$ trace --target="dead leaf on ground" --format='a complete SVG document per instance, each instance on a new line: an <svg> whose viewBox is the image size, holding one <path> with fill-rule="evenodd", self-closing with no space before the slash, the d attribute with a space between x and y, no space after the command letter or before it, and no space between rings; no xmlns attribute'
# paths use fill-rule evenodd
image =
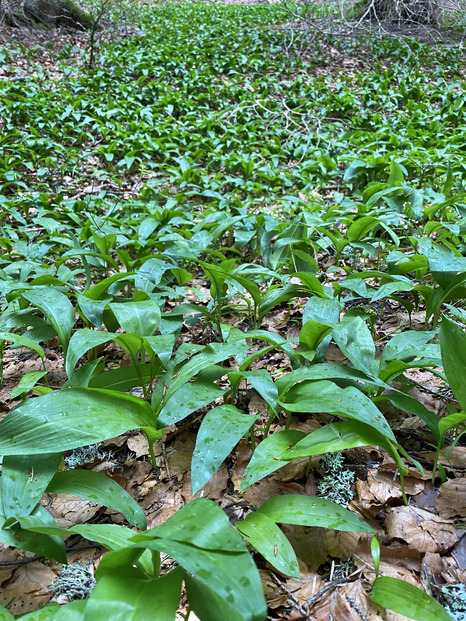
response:
<svg viewBox="0 0 466 621"><path fill-rule="evenodd" d="M400 539L405 541L420 552L445 552L458 542L459 538L454 525L449 521L421 509L409 506L403 506L390 509L387 516L385 523L386 532L389 537Z"/></svg>
<svg viewBox="0 0 466 621"><path fill-rule="evenodd" d="M466 517L466 477L448 480L441 485L435 505L438 514L444 518L460 517L462 518Z"/></svg>
<svg viewBox="0 0 466 621"><path fill-rule="evenodd" d="M16 567L10 581L2 586L0 593L0 604L6 607L11 614L17 615L36 610L47 603L51 597L48 587L52 582L56 576L52 569L37 561Z"/></svg>

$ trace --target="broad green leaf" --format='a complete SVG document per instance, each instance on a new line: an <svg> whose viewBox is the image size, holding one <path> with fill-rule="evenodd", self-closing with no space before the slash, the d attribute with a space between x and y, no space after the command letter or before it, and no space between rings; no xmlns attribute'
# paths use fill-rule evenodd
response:
<svg viewBox="0 0 466 621"><path fill-rule="evenodd" d="M361 371L352 368L348 366L331 363L322 363L308 367L301 367L279 378L275 383L279 392L280 398L283 398L290 387L299 382L306 380L321 380L323 379L335 381L341 380L346 383L351 382L358 383L362 389L371 386L387 389L391 388L382 381L377 378L371 378Z"/></svg>
<svg viewBox="0 0 466 621"><path fill-rule="evenodd" d="M299 441L293 446L284 451L280 456L281 462L286 462L292 459L300 457L305 457L339 451L360 446L365 446L372 445L386 447L387 443L386 437L367 425L363 424L358 421L346 421L341 423L334 423L328 424L312 432Z"/></svg>
<svg viewBox="0 0 466 621"><path fill-rule="evenodd" d="M214 503L206 499L196 499L186 505L164 523L153 529L134 537L133 541L140 547L149 547L169 554L185 569L206 586L215 592L241 614L244 621L264 621L266 612L266 606L258 572L240 536L232 526L224 512Z"/></svg>
<svg viewBox="0 0 466 621"><path fill-rule="evenodd" d="M411 395L396 391L393 391L389 394L374 398L375 402L386 400L390 401L394 406L401 409L406 412L413 414L419 417L428 427L437 441L439 440L439 421L436 413L427 409L421 402L411 396Z"/></svg>
<svg viewBox="0 0 466 621"><path fill-rule="evenodd" d="M9 613L7 609L0 605L0 621L14 621L14 616Z"/></svg>
<svg viewBox="0 0 466 621"><path fill-rule="evenodd" d="M420 621L452 621L451 617L443 607L436 600L421 589L411 584L400 579L386 576L380 576L374 581L372 593L369 597L373 601L384 608L390 609L407 617L413 619Z"/></svg>
<svg viewBox="0 0 466 621"><path fill-rule="evenodd" d="M112 303L109 306L115 315L118 322L125 332L135 334L139 336L152 336L158 328L161 317L160 305L152 299L148 300L136 302Z"/></svg>
<svg viewBox="0 0 466 621"><path fill-rule="evenodd" d="M119 335L114 333L104 332L87 329L82 329L76 331L71 338L68 349L65 367L68 378L71 378L78 360L91 349L99 346L115 339Z"/></svg>
<svg viewBox="0 0 466 621"><path fill-rule="evenodd" d="M370 332L365 322L361 317L355 316L343 321L335 326L332 332L332 337L342 352L351 362L355 368L362 371L370 376L377 377L378 373L378 363L375 359L375 346Z"/></svg>
<svg viewBox="0 0 466 621"><path fill-rule="evenodd" d="M53 621L83 621L83 617L88 600L78 600L66 604L59 609L52 617Z"/></svg>
<svg viewBox="0 0 466 621"><path fill-rule="evenodd" d="M113 369L92 377L89 382L89 387L94 388L105 388L105 389L125 392L130 390L135 387L145 385L154 377L162 376L163 370L158 363L151 366L150 364L132 365L126 365ZM72 378L80 372L81 368L73 374Z"/></svg>
<svg viewBox="0 0 466 621"><path fill-rule="evenodd" d="M195 375L207 367L214 365L231 357L241 353L248 348L247 343L243 340L233 343L212 343L203 349L203 351L193 357L181 366L179 371L171 378L167 378L166 382L168 386L168 390L165 396L166 401L183 385Z"/></svg>
<svg viewBox="0 0 466 621"><path fill-rule="evenodd" d="M63 451L98 442L117 436L131 429L155 426L155 415L149 404L133 396L106 390L83 388L74 388L51 392L44 396L25 401L22 405L7 414L0 423L0 455L16 455L39 454L45 451Z"/></svg>
<svg viewBox="0 0 466 621"><path fill-rule="evenodd" d="M232 599L230 592L227 596L228 600L217 593L202 582L185 572L184 582L185 581L187 599L190 607L199 619L203 621L245 621L245 617L230 603ZM265 620L265 615L257 620L258 621Z"/></svg>
<svg viewBox="0 0 466 621"><path fill-rule="evenodd" d="M466 412L458 412L444 417L440 420L438 425L441 438L444 438L445 434L450 430L457 427L466 422Z"/></svg>
<svg viewBox="0 0 466 621"><path fill-rule="evenodd" d="M182 420L193 412L198 410L207 405L216 399L224 395L224 391L216 385L200 378L192 382L189 382L182 386L167 400L160 413L157 419L157 426L160 428L173 424Z"/></svg>
<svg viewBox="0 0 466 621"><path fill-rule="evenodd" d="M149 541L155 538L174 540L187 543L197 548L209 549L215 551L233 552L242 553L245 549L244 544L236 532L231 526L225 514L212 501L205 499L196 499L186 505L162 524L133 538L135 542Z"/></svg>
<svg viewBox="0 0 466 621"><path fill-rule="evenodd" d="M43 376L47 375L47 371L31 371L23 375L18 385L11 391L10 396L11 401L24 393L28 393Z"/></svg>
<svg viewBox="0 0 466 621"><path fill-rule="evenodd" d="M117 483L110 478L101 473L83 469L58 472L51 480L46 491L50 493L64 493L73 495L95 503L103 505L122 513L129 523L134 525L141 529L146 529L147 521L143 511L132 497Z"/></svg>
<svg viewBox="0 0 466 621"><path fill-rule="evenodd" d="M293 577L299 578L299 568L295 553L289 541L273 520L269 518L266 514L259 511L255 511L248 514L245 520L236 522L235 526L244 538L274 567L280 572Z"/></svg>
<svg viewBox="0 0 466 621"><path fill-rule="evenodd" d="M317 321L308 320L303 326L299 334L299 342L301 351L311 362L317 354L317 348L332 331L334 327L323 324Z"/></svg>
<svg viewBox="0 0 466 621"><path fill-rule="evenodd" d="M45 358L45 354L43 348L31 339L21 335L13 333L7 332L0 332L0 348L4 341L11 342L22 347L26 347L35 351L40 357L43 363Z"/></svg>
<svg viewBox="0 0 466 621"><path fill-rule="evenodd" d="M44 453L37 455L6 455L3 460L1 482L1 494L5 518L29 515L40 500L50 481L55 474L62 460L62 453Z"/></svg>
<svg viewBox="0 0 466 621"><path fill-rule="evenodd" d="M337 297L331 298L322 298L312 295L306 304L303 314L303 327L309 321L319 322L324 324L329 323L338 323L340 314L340 303ZM316 356L316 360L320 361L324 358L331 340L331 334L323 338L317 348Z"/></svg>
<svg viewBox="0 0 466 621"><path fill-rule="evenodd" d="M323 380L321 381L305 381L292 387L286 394L286 401L281 404L287 410L293 412L315 413L324 412L354 419L367 424L389 439L394 441L395 437L387 421L371 400L358 389L351 387L342 389L332 382Z"/></svg>
<svg viewBox="0 0 466 621"><path fill-rule="evenodd" d="M274 522L307 526L315 526L344 531L371 533L375 531L355 514L335 503L322 498L299 495L284 495L271 498L261 505L257 510L266 515Z"/></svg>
<svg viewBox="0 0 466 621"><path fill-rule="evenodd" d="M242 378L245 378L270 407L274 413L278 414L278 391L270 374L264 368L252 371L236 371L228 373L228 377L235 392Z"/></svg>
<svg viewBox="0 0 466 621"><path fill-rule="evenodd" d="M440 352L439 345L435 344L427 344L436 336L436 331L405 331L393 336L383 350L380 360L380 369L385 369L391 360L410 361L416 358L440 358Z"/></svg>
<svg viewBox="0 0 466 621"><path fill-rule="evenodd" d="M203 419L196 438L196 444L193 455L191 468L192 486L192 494L195 495L211 478L242 437L260 416L246 415L233 405L221 405L210 410Z"/></svg>
<svg viewBox="0 0 466 621"><path fill-rule="evenodd" d="M23 297L40 310L51 324L57 333L59 342L66 356L66 353L71 334L75 321L75 312L73 307L67 296L55 288L45 287L46 286L23 292Z"/></svg>
<svg viewBox="0 0 466 621"><path fill-rule="evenodd" d="M60 605L55 602L49 602L45 607L35 611L26 614L21 616L21 621L46 621L50 619L55 619L55 615L60 609ZM2 619L0 615L0 621L2 621Z"/></svg>
<svg viewBox="0 0 466 621"><path fill-rule="evenodd" d="M422 237L417 241L422 252L428 259L429 264L434 280L444 289L448 289L451 279L460 272L466 271L466 257L457 255L444 245L435 242L431 239L427 237Z"/></svg>
<svg viewBox="0 0 466 621"><path fill-rule="evenodd" d="M72 374L71 378L66 381L61 388L64 389L82 387L88 387L95 374L102 370L104 363L102 363L102 358L97 358L89 361L84 364ZM111 387L105 384L105 388L110 389Z"/></svg>
<svg viewBox="0 0 466 621"><path fill-rule="evenodd" d="M346 233L346 237L350 243L351 242L359 241L366 237L371 230L380 224L378 219L372 216L367 215L361 217L354 220L348 228Z"/></svg>
<svg viewBox="0 0 466 621"><path fill-rule="evenodd" d="M444 371L451 388L462 409L466 410L466 386L465 382L466 360L466 333L461 329L459 325L444 316L442 320L439 337Z"/></svg>
<svg viewBox="0 0 466 621"><path fill-rule="evenodd" d="M88 289L84 294L88 298L94 300L99 300L104 292L115 282L122 280L128 280L133 278L135 274L134 272L128 272L120 273L120 272L111 276L100 281L93 286Z"/></svg>
<svg viewBox="0 0 466 621"><path fill-rule="evenodd" d="M303 432L295 430L277 432L264 438L256 448L243 476L240 491L243 491L269 474L286 465L289 462L281 460L281 455L290 447L304 438L305 434Z"/></svg>
<svg viewBox="0 0 466 621"><path fill-rule="evenodd" d="M179 568L159 578L148 579L141 575L139 569L129 566L105 574L99 580L84 609L83 621L135 621L174 621L181 595L181 588L183 573Z"/></svg>
<svg viewBox="0 0 466 621"><path fill-rule="evenodd" d="M44 507L37 505L31 515L26 517L20 517L18 520L19 524L15 523L15 519L11 517L12 526L5 525L4 517L0 515L0 526L3 525L0 529L0 543L32 552L38 555L54 559L61 563L66 563L66 552L62 537L52 532L50 534L33 531L23 526L23 519L26 523L31 520L35 525L39 524L48 530L56 528L54 520Z"/></svg>
<svg viewBox="0 0 466 621"><path fill-rule="evenodd" d="M147 336L144 339L144 344L147 350L151 350L156 355L157 355L162 364L165 366L169 363L175 343L175 338L174 334L161 334L163 335Z"/></svg>

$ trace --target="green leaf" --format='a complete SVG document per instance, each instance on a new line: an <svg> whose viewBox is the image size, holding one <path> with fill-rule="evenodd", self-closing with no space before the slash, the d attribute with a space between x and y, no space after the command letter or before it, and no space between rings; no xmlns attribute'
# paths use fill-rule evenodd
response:
<svg viewBox="0 0 466 621"><path fill-rule="evenodd" d="M18 385L11 391L10 398L12 400L24 393L28 393L42 377L47 375L47 371L31 371L23 375Z"/></svg>
<svg viewBox="0 0 466 621"><path fill-rule="evenodd" d="M67 348L75 321L75 311L68 297L55 288L44 286L28 291L22 293L23 297L40 310L51 324L57 333L59 342L66 356Z"/></svg>
<svg viewBox="0 0 466 621"><path fill-rule="evenodd" d="M354 419L371 426L384 436L394 441L395 437L387 421L371 400L358 389L351 387L342 389L332 382L323 380L321 381L305 381L292 387L286 394L286 401L281 404L287 410L293 412L315 413L324 412Z"/></svg>
<svg viewBox="0 0 466 621"><path fill-rule="evenodd" d="M82 621L134 621L174 621L181 595L181 586L184 573L178 568L164 576L154 579L148 579L135 567L127 566L107 573L100 578L91 596L87 602Z"/></svg>
<svg viewBox="0 0 466 621"><path fill-rule="evenodd" d="M303 432L294 430L288 431L280 431L266 437L256 448L243 476L240 490L241 492L271 473L286 465L288 462L280 459L282 454L290 447L304 438L305 434Z"/></svg>
<svg viewBox="0 0 466 621"><path fill-rule="evenodd" d="M150 299L145 301L118 303L112 303L108 305L113 312L118 322L125 332L135 334L139 336L152 336L158 328L161 317L160 305L154 300Z"/></svg>
<svg viewBox="0 0 466 621"><path fill-rule="evenodd" d="M186 593L189 605L198 618L204 621L245 621L245 617L239 612L223 597L207 586L202 582L185 572L185 579Z"/></svg>
<svg viewBox="0 0 466 621"><path fill-rule="evenodd" d="M160 365L141 364L139 365L126 365L113 369L92 377L89 382L89 387L94 388L103 388L123 392L128 391L137 386L142 386L142 382L146 384L153 378L162 375L163 371ZM72 375L72 379L78 374L82 367Z"/></svg>
<svg viewBox="0 0 466 621"><path fill-rule="evenodd" d="M46 621L49 619L55 619L55 615L60 609L60 605L55 602L51 602L45 606L45 607L35 611L20 616L21 621ZM0 620L1 621L1 615Z"/></svg>
<svg viewBox="0 0 466 621"><path fill-rule="evenodd" d="M388 444L385 436L379 433L372 428L358 421L347 421L340 423L334 423L328 424L312 432L299 441L293 446L284 451L280 457L283 463L292 459L300 457L305 457L343 450L360 446L366 446L371 445L387 447Z"/></svg>
<svg viewBox="0 0 466 621"><path fill-rule="evenodd" d="M464 380L466 368L466 333L461 329L459 325L444 316L442 320L439 337L444 371L451 388L462 409L466 410L466 385Z"/></svg>
<svg viewBox="0 0 466 621"><path fill-rule="evenodd" d="M176 391L166 402L157 419L157 426L160 428L176 423L185 418L194 411L198 410L207 405L216 399L224 395L224 391L210 381L207 381L202 378L198 378L197 380L187 383Z"/></svg>
<svg viewBox="0 0 466 621"><path fill-rule="evenodd" d="M367 215L362 217L358 218L351 223L347 230L346 237L350 243L351 242L359 241L366 237L371 230L380 224L378 219L372 216Z"/></svg>
<svg viewBox="0 0 466 621"><path fill-rule="evenodd" d="M265 621L267 609L258 572L240 536L230 524L224 512L211 501L204 499L195 499L158 527L134 537L133 540L138 547L146 547L170 554L187 572L222 599L239 614L238 620L247 621Z"/></svg>
<svg viewBox="0 0 466 621"><path fill-rule="evenodd" d="M301 351L308 360L312 361L317 353L318 347L333 330L333 326L324 324L317 321L308 320L303 326L299 334L299 342Z"/></svg>
<svg viewBox="0 0 466 621"><path fill-rule="evenodd" d="M390 361L394 360L405 361L410 361L416 358L440 358L440 352L438 344L428 344L436 335L437 331L405 331L393 336L383 350L380 360L380 369L385 369Z"/></svg>
<svg viewBox="0 0 466 621"><path fill-rule="evenodd" d="M44 396L28 400L14 410L8 413L0 423L0 455L16 455L39 454L45 451L63 451L98 442L117 436L131 429L155 426L155 416L149 404L133 396L106 390L83 388L74 388L51 392Z"/></svg>
<svg viewBox="0 0 466 621"><path fill-rule="evenodd" d="M355 368L360 370L371 376L377 377L378 373L378 363L375 359L375 346L370 332L364 320L360 317L356 316L352 316L351 318L344 320L335 327L332 333L332 337L342 352L351 362Z"/></svg>
<svg viewBox="0 0 466 621"><path fill-rule="evenodd" d="M147 350L151 350L153 354L157 355L162 364L166 367L170 360L175 343L175 338L174 334L161 334L163 335L147 336L144 339L144 344Z"/></svg>
<svg viewBox="0 0 466 621"><path fill-rule="evenodd" d="M375 531L361 519L348 510L335 503L322 498L298 495L284 495L271 498L261 505L257 510L266 515L275 522L289 524L322 527L336 530L371 533Z"/></svg>
<svg viewBox="0 0 466 621"><path fill-rule="evenodd" d="M390 577L382 576L375 579L373 584L373 588L370 599L382 607L387 608L415 620L422 621L452 621L451 616L447 612L433 597L429 596L426 592L411 584L400 579Z"/></svg>
<svg viewBox="0 0 466 621"><path fill-rule="evenodd" d="M54 559L61 563L66 563L66 551L62 538L53 533L49 534L45 534L30 530L23 526L22 522L32 521L35 525L39 525L44 527L48 530L56 528L54 520L44 507L37 505L31 515L26 517L20 517L18 520L19 524L14 524L10 527L3 526L0 530L0 543L32 552L38 555ZM0 525L4 521L0 515Z"/></svg>
<svg viewBox="0 0 466 621"><path fill-rule="evenodd" d="M83 616L85 612L86 605L88 600L78 600L66 604L59 609L52 617L53 621L83 621Z"/></svg>
<svg viewBox="0 0 466 621"><path fill-rule="evenodd" d="M166 377L166 383L168 386L168 390L165 396L166 401L183 385L202 370L210 366L214 365L231 357L241 353L248 348L247 343L243 340L233 343L212 343L203 349L203 351L193 357L187 362L182 364L179 371L172 378Z"/></svg>
<svg viewBox="0 0 466 621"><path fill-rule="evenodd" d="M5 518L29 515L40 500L50 481L55 474L62 460L62 453L44 453L37 455L6 455L3 460L1 482L1 494Z"/></svg>
<svg viewBox="0 0 466 621"><path fill-rule="evenodd" d="M34 341L33 340L21 335L8 332L0 332L0 348L6 340L22 347L26 347L38 353L43 363L45 358L45 354L43 348Z"/></svg>
<svg viewBox="0 0 466 621"><path fill-rule="evenodd" d="M2 606L0 604L0 621L14 621L14 617Z"/></svg>
<svg viewBox="0 0 466 621"><path fill-rule="evenodd" d="M97 347L114 339L119 336L118 334L106 332L102 332L88 329L82 329L76 331L71 338L69 344L66 360L65 369L68 377L71 378L75 367L80 358L91 349Z"/></svg>
<svg viewBox="0 0 466 621"><path fill-rule="evenodd" d="M81 469L60 472L54 475L47 488L48 493L64 493L73 495L98 504L104 505L123 514L129 523L143 529L147 528L147 521L143 511L132 497L117 483L102 473Z"/></svg>
<svg viewBox="0 0 466 621"><path fill-rule="evenodd" d="M259 511L255 511L248 514L245 520L236 522L235 526L244 538L274 567L280 572L293 577L299 578L299 568L295 553L289 541L273 520L269 518L266 514Z"/></svg>
<svg viewBox="0 0 466 621"><path fill-rule="evenodd" d="M245 414L233 405L221 405L210 410L203 419L196 438L196 444L193 455L191 468L192 486L192 494L195 495L211 478L242 437L259 417Z"/></svg>

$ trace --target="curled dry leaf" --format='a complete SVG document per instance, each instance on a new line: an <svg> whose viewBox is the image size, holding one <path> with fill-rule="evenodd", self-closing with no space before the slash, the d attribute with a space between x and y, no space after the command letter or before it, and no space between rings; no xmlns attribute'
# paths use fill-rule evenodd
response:
<svg viewBox="0 0 466 621"><path fill-rule="evenodd" d="M385 521L386 532L388 536L406 541L411 546L422 552L444 552L450 549L459 539L458 535L454 526L450 521L433 515L426 511L412 507L407 506L391 508Z"/></svg>
<svg viewBox="0 0 466 621"><path fill-rule="evenodd" d="M442 484L439 491L439 494L436 500L435 507L439 515L444 518L460 517L462 518L466 517L466 477L451 479Z"/></svg>

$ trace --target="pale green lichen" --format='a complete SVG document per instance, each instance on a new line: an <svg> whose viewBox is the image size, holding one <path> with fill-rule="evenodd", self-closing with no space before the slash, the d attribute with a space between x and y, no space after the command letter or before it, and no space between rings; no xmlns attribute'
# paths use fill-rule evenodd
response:
<svg viewBox="0 0 466 621"><path fill-rule="evenodd" d="M466 621L466 585L459 583L457 584L451 584L442 586L441 588L445 601L445 607L455 621Z"/></svg>
<svg viewBox="0 0 466 621"><path fill-rule="evenodd" d="M88 599L92 592L96 584L96 580L87 566L78 561L76 563L64 566L59 575L49 587L51 592L55 595L65 595L71 601L75 600Z"/></svg>
<svg viewBox="0 0 466 621"><path fill-rule="evenodd" d="M318 486L319 495L324 498L340 505L346 507L354 495L351 487L354 482L355 476L353 472L344 468L343 463L344 459L342 453L328 453L323 456L320 461L320 465L324 468L326 474Z"/></svg>
<svg viewBox="0 0 466 621"><path fill-rule="evenodd" d="M76 448L65 458L65 463L71 470L78 466L86 464L92 462L97 459L101 459L109 455L104 452L105 451L99 450L99 444L90 445Z"/></svg>

